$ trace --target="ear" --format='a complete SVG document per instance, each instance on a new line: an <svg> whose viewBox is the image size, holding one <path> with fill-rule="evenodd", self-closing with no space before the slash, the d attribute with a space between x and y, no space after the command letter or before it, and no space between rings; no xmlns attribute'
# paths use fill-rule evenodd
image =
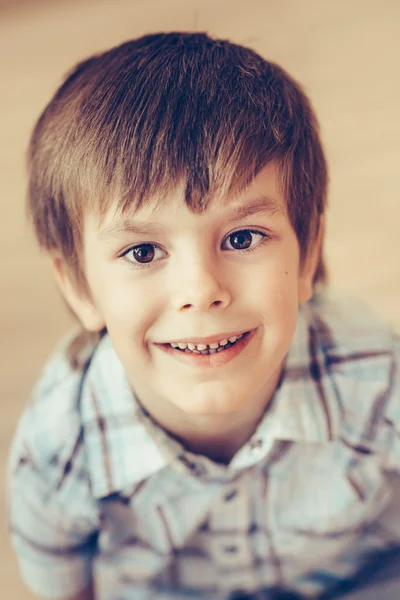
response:
<svg viewBox="0 0 400 600"><path fill-rule="evenodd" d="M313 280L317 267L323 239L324 235L324 227L325 223L324 216L323 213L320 217L318 234L311 248L309 248L308 254L301 268L298 279L298 297L299 303L307 302L312 298L314 289L313 288Z"/></svg>
<svg viewBox="0 0 400 600"><path fill-rule="evenodd" d="M63 296L72 310L81 322L85 329L89 331L101 331L105 326L101 314L87 292L78 289L77 285L72 277L69 269L66 264L64 259L59 255L50 255L51 263L57 284Z"/></svg>

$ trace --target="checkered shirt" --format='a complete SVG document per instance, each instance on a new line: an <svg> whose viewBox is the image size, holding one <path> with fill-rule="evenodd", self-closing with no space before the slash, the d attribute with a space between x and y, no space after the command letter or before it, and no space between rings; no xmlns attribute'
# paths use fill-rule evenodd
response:
<svg viewBox="0 0 400 600"><path fill-rule="evenodd" d="M243 597L266 598L270 589L290 590L304 598L315 598L354 575L368 557L400 544L400 340L361 303L324 291L300 307L296 333L285 362L284 376L255 432L228 465L217 464L203 456L190 453L152 421L136 400L107 334L89 353L92 359L84 370L73 370L66 358L64 342L51 358L20 421L9 457L8 502L11 537L25 582L41 597L72 597L94 580L100 600L175 600L181 598L224 600Z"/></svg>

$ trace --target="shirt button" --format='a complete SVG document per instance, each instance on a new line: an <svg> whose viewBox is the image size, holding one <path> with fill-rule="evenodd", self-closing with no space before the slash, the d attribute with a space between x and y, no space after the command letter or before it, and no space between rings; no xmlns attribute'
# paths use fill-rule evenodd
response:
<svg viewBox="0 0 400 600"><path fill-rule="evenodd" d="M188 457L184 455L180 455L179 459L182 465L186 468L190 470L193 475L198 476L200 477L205 475L207 471L206 472L206 468L202 464L194 462L188 459Z"/></svg>
<svg viewBox="0 0 400 600"><path fill-rule="evenodd" d="M237 494L237 490L231 490L225 495L224 499L227 503L228 502L234 498Z"/></svg>
<svg viewBox="0 0 400 600"><path fill-rule="evenodd" d="M191 467L190 468L193 474L199 477L204 476L206 473L206 469L202 464L196 463L192 463Z"/></svg>
<svg viewBox="0 0 400 600"><path fill-rule="evenodd" d="M224 552L228 554L233 554L237 553L238 549L238 547L234 545L230 546L226 546L224 549Z"/></svg>
<svg viewBox="0 0 400 600"><path fill-rule="evenodd" d="M255 452L259 451L262 447L263 446L263 442L262 439L255 439L250 442L250 447L251 451Z"/></svg>

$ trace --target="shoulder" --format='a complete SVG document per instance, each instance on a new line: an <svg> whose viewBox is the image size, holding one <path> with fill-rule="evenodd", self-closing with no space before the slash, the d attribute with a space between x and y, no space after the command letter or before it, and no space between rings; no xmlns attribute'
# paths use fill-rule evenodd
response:
<svg viewBox="0 0 400 600"><path fill-rule="evenodd" d="M10 467L12 471L20 461L28 460L41 473L50 485L59 479L62 468L69 456L78 445L81 434L81 427L78 402L83 378L91 357L97 345L94 341L80 346L80 361L71 361L70 351L79 338L81 333L73 332L64 338L57 346L45 365L22 415L19 421L10 454Z"/></svg>
<svg viewBox="0 0 400 600"><path fill-rule="evenodd" d="M87 586L91 578L91 558L96 551L96 538L100 525L100 516L98 506L92 492L87 474L86 460L79 411L79 400L82 381L94 347L81 345L80 357L86 360L72 362L70 354L71 345L77 349L77 338L73 334L61 342L48 361L20 420L11 449L8 466L7 489L7 516L11 542L17 555L22 576L33 591L41 597L52 595L72 597Z"/></svg>
<svg viewBox="0 0 400 600"><path fill-rule="evenodd" d="M320 291L307 307L310 323L315 332L323 359L325 369L330 375L342 416L341 435L350 441L361 440L372 448L378 440L380 427L386 417L386 413L390 406L400 404L398 383L395 378L399 368L399 343L389 325L362 302L339 293Z"/></svg>
<svg viewBox="0 0 400 600"><path fill-rule="evenodd" d="M363 358L372 357L372 353L379 354L384 354L392 350L393 338L393 333L389 325L368 306L360 300L344 294L321 288L308 305L311 320L317 332L319 340L327 354L335 356L339 354L344 358L358 352L363 354Z"/></svg>

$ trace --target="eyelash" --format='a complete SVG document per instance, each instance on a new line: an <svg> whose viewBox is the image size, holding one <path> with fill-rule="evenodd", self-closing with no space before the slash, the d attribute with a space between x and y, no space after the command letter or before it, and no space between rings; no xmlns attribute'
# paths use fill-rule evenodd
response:
<svg viewBox="0 0 400 600"><path fill-rule="evenodd" d="M246 229L242 229L233 232L228 235L224 241L227 240L233 236L244 232L262 236L262 238L255 246L251 246L248 248L240 250L241 249L231 249L228 251L232 252L236 251L236 252L241 254L253 252L257 251L261 247L270 239L268 235L258 230ZM158 260L153 260L147 263L140 263L133 260L129 260L127 257L128 254L134 250L141 247L151 246L155 248L161 248L156 244L152 243L144 243L138 244L129 248L123 252L119 257L123 259L136 269L140 269L147 268L153 265Z"/></svg>

